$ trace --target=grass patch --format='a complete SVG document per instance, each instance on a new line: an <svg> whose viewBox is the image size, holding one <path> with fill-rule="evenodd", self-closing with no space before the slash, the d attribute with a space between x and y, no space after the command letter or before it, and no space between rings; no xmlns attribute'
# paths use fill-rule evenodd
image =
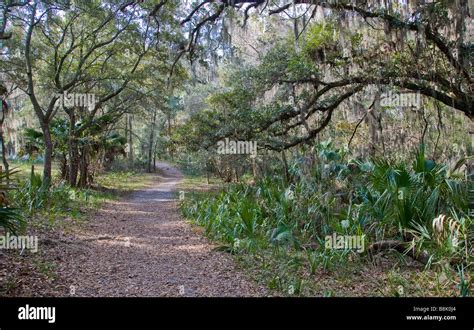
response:
<svg viewBox="0 0 474 330"><path fill-rule="evenodd" d="M121 171L117 172L104 172L99 174L95 179L96 184L102 189L113 192L118 192L123 193L141 189L149 185L152 180L156 175L155 174L139 172L131 171Z"/></svg>
<svg viewBox="0 0 474 330"><path fill-rule="evenodd" d="M25 181L30 178L32 167L34 165L34 173L42 175L44 167L42 163L31 161L20 161L17 160L13 161L9 161L10 168L15 168L20 171L15 175L14 180L21 182ZM59 175L59 172L57 164L54 161L52 164L52 177L56 179Z"/></svg>
<svg viewBox="0 0 474 330"><path fill-rule="evenodd" d="M222 188L222 184L216 179L210 179L208 184L206 177L196 176L186 176L178 185L178 189L190 192L197 191L217 191Z"/></svg>

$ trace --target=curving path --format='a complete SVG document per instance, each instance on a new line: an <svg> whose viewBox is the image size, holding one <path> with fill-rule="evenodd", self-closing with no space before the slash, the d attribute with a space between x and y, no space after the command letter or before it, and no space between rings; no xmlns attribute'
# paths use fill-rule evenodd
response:
<svg viewBox="0 0 474 330"><path fill-rule="evenodd" d="M69 286L69 294L75 296L260 296L266 295L266 290L258 286L239 270L230 256L223 252L214 251L212 244L179 216L175 187L182 177L179 171L163 163L158 164L162 176L156 179L149 188L133 193L123 200L106 203L88 222L87 226L76 233L67 245L62 245L62 254L58 272L65 278Z"/></svg>

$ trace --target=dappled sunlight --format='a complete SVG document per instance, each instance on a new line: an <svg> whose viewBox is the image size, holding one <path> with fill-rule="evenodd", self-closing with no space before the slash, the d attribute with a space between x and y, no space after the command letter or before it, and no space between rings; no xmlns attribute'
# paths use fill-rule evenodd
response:
<svg viewBox="0 0 474 330"><path fill-rule="evenodd" d="M473 296L474 238L474 0L336 0L326 1L290 0L188 1L166 0L40 1L0 0L0 284L0 296L220 297L224 296L347 297L464 297ZM34 253L20 243L25 235L38 238L40 248ZM355 318L345 306L348 317L336 320L374 320L386 314L362 311L370 317ZM268 327L285 314L268 316ZM305 318L288 313L292 325Z"/></svg>

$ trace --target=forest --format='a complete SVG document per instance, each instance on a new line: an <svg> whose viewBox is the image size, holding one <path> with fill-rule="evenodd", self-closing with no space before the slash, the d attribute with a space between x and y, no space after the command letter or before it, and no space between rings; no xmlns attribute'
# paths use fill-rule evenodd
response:
<svg viewBox="0 0 474 330"><path fill-rule="evenodd" d="M467 297L473 295L474 217L474 2L463 0L13 0L0 1L0 152L0 296L171 297L275 296L318 297Z"/></svg>

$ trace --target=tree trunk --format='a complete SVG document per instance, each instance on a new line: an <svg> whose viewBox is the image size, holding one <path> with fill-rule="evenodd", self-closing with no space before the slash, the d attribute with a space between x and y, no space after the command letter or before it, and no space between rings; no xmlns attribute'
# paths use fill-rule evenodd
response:
<svg viewBox="0 0 474 330"><path fill-rule="evenodd" d="M80 172L79 182L78 186L82 188L86 187L88 183L88 171L87 148L88 147L84 146L81 151L79 168Z"/></svg>
<svg viewBox="0 0 474 330"><path fill-rule="evenodd" d="M168 138L171 138L171 112L168 112L167 116L168 126ZM173 161L174 155L173 156L173 151L171 146L169 146L168 149L169 155L172 161Z"/></svg>
<svg viewBox="0 0 474 330"><path fill-rule="evenodd" d="M43 181L43 186L49 188L52 178L52 159L53 145L49 125L49 123L43 123L41 126L43 134L45 147L44 158Z"/></svg>
<svg viewBox="0 0 474 330"><path fill-rule="evenodd" d="M373 105L368 111L368 115L366 117L367 123L369 127L369 138L370 142L369 149L369 154L371 157L375 157L378 150L379 143L380 145L381 143L383 151L385 149L384 145L382 128L381 123L380 100L381 95L380 91L377 91L375 97Z"/></svg>
<svg viewBox="0 0 474 330"><path fill-rule="evenodd" d="M80 157L79 153L77 140L75 136L70 136L68 144L69 150L69 160L70 158L69 167L69 172L68 176L69 180L69 184L73 187L77 185L77 180L79 168Z"/></svg>
<svg viewBox="0 0 474 330"><path fill-rule="evenodd" d="M466 173L468 185L468 214L471 215L474 213L474 163L473 159L468 159L466 166ZM469 157L474 154L474 116L470 122L470 128L468 132L470 136L470 148L467 148L467 156Z"/></svg>
<svg viewBox="0 0 474 330"><path fill-rule="evenodd" d="M240 177L239 179L238 167L236 167L238 166L234 167L235 183L236 181L238 184Z"/></svg>
<svg viewBox="0 0 474 330"><path fill-rule="evenodd" d="M8 175L9 166L8 162L6 158L6 149L4 141L4 138L3 129L0 129L0 136L2 152L2 161L5 168L7 185L9 184L9 173Z"/></svg>
<svg viewBox="0 0 474 330"><path fill-rule="evenodd" d="M152 172L151 168L152 164L152 155L153 151L154 135L156 120L156 112L157 114L156 108L153 113L153 116L151 128L149 137L148 150L148 172L150 173Z"/></svg>
<svg viewBox="0 0 474 330"><path fill-rule="evenodd" d="M60 168L60 176L62 180L65 180L69 182L69 169L67 160L66 153L61 153Z"/></svg>
<svg viewBox="0 0 474 330"><path fill-rule="evenodd" d="M153 171L156 172L156 159L157 151L158 141L155 141L154 149L153 154Z"/></svg>
<svg viewBox="0 0 474 330"><path fill-rule="evenodd" d="M9 180L8 175L9 165L6 156L6 147L4 141L4 136L3 125L5 117L8 111L8 107L6 102L2 99L1 101L2 115L0 122L0 136L2 152L2 161L5 168L6 173L7 185Z"/></svg>
<svg viewBox="0 0 474 330"><path fill-rule="evenodd" d="M286 183L289 183L290 181L290 175L289 171L288 164L285 152L285 150L282 150L281 155L282 156L282 160L284 167L285 175L285 179Z"/></svg>
<svg viewBox="0 0 474 330"><path fill-rule="evenodd" d="M38 3L37 2L33 2L31 13L26 31L25 46L25 54L26 74L28 85L28 95L31 101L35 113L39 120L43 135L45 147L44 159L43 182L43 187L48 188L51 182L52 160L53 145L52 143L50 129L49 127L54 107L53 99L48 107L48 109L45 113L39 103L34 90L35 86L33 76L33 71L31 61L31 40L35 24L35 16Z"/></svg>
<svg viewBox="0 0 474 330"><path fill-rule="evenodd" d="M74 187L77 185L77 179L78 175L80 158L79 153L77 138L75 128L76 123L75 114L75 109L73 108L68 111L69 119L69 136L68 140L69 162L69 166L68 181L71 186Z"/></svg>
<svg viewBox="0 0 474 330"><path fill-rule="evenodd" d="M133 151L133 143L132 136L133 132L132 125L132 115L129 115L128 120L129 135L128 139L129 149L129 159L130 163L133 163L134 158Z"/></svg>

